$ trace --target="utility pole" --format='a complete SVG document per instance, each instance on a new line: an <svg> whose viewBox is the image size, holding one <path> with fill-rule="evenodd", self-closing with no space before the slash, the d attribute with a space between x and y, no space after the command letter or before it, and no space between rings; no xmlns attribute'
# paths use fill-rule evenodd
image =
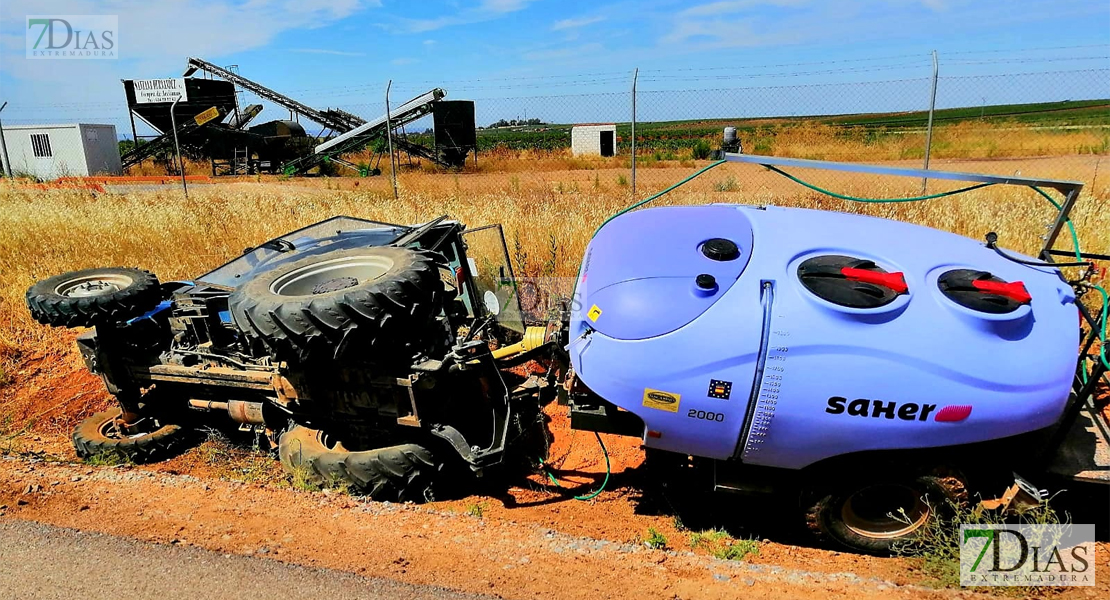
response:
<svg viewBox="0 0 1110 600"><path fill-rule="evenodd" d="M933 75L932 80L930 105L928 117L926 145L924 156L924 169L928 170L930 161L931 145L933 130L933 119L935 107L939 71L937 53L934 49L932 53ZM926 193L928 179L924 178L922 184L922 194Z"/></svg>
<svg viewBox="0 0 1110 600"><path fill-rule="evenodd" d="M180 95L171 103L171 127L173 131L173 136L182 185L186 200L188 199L188 193L183 161L179 145L176 124L175 113L176 105L181 99Z"/></svg>
<svg viewBox="0 0 1110 600"><path fill-rule="evenodd" d="M391 164L391 173L394 197L395 201L398 197L397 174L396 175L397 165L395 161L392 140L392 133L390 109L389 98L392 80L388 80L385 97L386 111L386 123L387 127L386 132L389 153Z"/></svg>
<svg viewBox="0 0 1110 600"><path fill-rule="evenodd" d="M11 171L9 158L4 137L2 122L0 124L0 159L2 159L3 175L11 179L13 176ZM6 107L7 103L6 100L0 107L0 113Z"/></svg>

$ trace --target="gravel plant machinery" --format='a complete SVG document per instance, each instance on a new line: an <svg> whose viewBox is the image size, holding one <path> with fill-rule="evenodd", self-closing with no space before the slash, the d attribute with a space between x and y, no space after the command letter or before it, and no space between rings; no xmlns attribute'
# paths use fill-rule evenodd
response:
<svg viewBox="0 0 1110 600"><path fill-rule="evenodd" d="M1031 186L1058 209L1037 258L1002 250L994 233L979 241L924 227L866 216L768 206L717 205L625 210L601 226L586 250L573 294L551 322L526 328L500 226L470 228L444 217L410 227L338 216L268 241L196 280L160 283L152 273L136 268L91 269L57 276L35 284L26 294L31 313L45 325L88 328L76 340L90 370L100 375L120 406L87 418L72 435L79 456L115 453L132 460L155 460L181 450L199 413L219 413L269 438L286 468L320 484L345 483L377 500L429 500L465 478L535 454L543 405L557 398L569 405L573 429L636 436L665 477L685 478L716 491L781 494L795 499L812 530L860 552L882 552L917 533L934 512L982 493L996 506L1041 499L1043 493L1013 472L1035 478L1050 472L1093 482L1110 480L1107 425L1091 399L1106 379L1106 303L1092 261L1110 258L1082 253L1068 217L1082 186L1073 182L914 170L727 154L726 161L757 163L784 174L783 167L819 168L972 182L970 187L915 199L920 201L991 185ZM1054 248L1066 228L1076 247L1069 253ZM1102 295L1099 311L1079 300Z"/></svg>

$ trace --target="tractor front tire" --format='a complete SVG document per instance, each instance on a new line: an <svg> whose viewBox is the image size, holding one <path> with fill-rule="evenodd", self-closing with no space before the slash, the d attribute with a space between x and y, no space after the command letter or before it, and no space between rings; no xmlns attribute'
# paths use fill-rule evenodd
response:
<svg viewBox="0 0 1110 600"><path fill-rule="evenodd" d="M156 306L162 298L158 280L152 273L141 269L117 267L88 269L61 274L38 282L31 286L26 293L26 302L32 317L41 324L57 327L88 327L119 323L140 315Z"/></svg>
<svg viewBox="0 0 1110 600"><path fill-rule="evenodd" d="M81 422L72 433L72 441L78 457L85 460L102 460L109 463L147 463L163 459L173 455L187 445L190 431L177 424L165 424L148 417L144 417L150 423L149 431L137 433L127 433L120 430L118 420L123 412L118 407L92 415Z"/></svg>
<svg viewBox="0 0 1110 600"><path fill-rule="evenodd" d="M887 556L898 544L912 541L940 515L949 514L953 507L965 504L968 497L965 481L960 474L944 469L927 470L869 478L859 478L828 485L806 492L804 498L807 526L819 540L830 539L857 552Z"/></svg>
<svg viewBox="0 0 1110 600"><path fill-rule="evenodd" d="M362 451L349 451L338 442L330 440L324 432L295 425L279 437L279 456L282 464L295 480L321 487L348 486L376 501L391 501L420 503L433 500L432 485L441 468L429 450L417 444L407 444Z"/></svg>

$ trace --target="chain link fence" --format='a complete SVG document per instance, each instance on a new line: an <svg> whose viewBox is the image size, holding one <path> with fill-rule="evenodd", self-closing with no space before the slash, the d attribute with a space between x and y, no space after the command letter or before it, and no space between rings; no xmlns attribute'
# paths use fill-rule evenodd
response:
<svg viewBox="0 0 1110 600"><path fill-rule="evenodd" d="M735 127L744 152L785 157L922 166L928 153L935 168L1002 174L1017 172L1080 180L1097 189L1101 161L1110 151L1110 69L1100 68L975 76L950 76L937 78L931 142L929 132L932 76L870 80L875 69L854 67L835 70L783 74L794 77L851 79L804 84L742 85L746 77L699 68L684 73L642 72L633 98L631 76L596 74L443 83L449 98L474 100L478 150L461 169L446 169L414 154L396 151L397 188L407 193L435 196L503 190L509 194L540 193L554 197L577 193L604 193L634 200L663 189L706 162L721 145L724 128ZM64 129L21 116L3 121L12 174L44 180L119 172L108 151L115 141L122 154L134 147L130 118L115 105L70 103L40 108L49 121L96 123L112 127ZM312 106L340 108L368 120L384 114L385 86L376 84L324 90L309 88L284 92ZM748 167L726 165L682 188L683 195L737 192L765 196L783 186ZM327 163L311 173L355 178L381 170L381 177L368 177L359 187L393 193L388 146L383 138L342 158L362 171ZM581 153L572 148L573 128L585 124L613 124L613 147ZM128 170L127 175L169 180L179 172L170 147ZM183 151L188 176L212 176L204 146L186 144ZM394 131L399 138L430 144L433 118L429 115ZM434 82L398 82L392 84L391 99L395 106L438 85ZM847 193L874 185L865 178L825 175L816 184ZM262 120L300 117L241 91L239 105L263 104ZM300 119L309 137L335 133ZM135 129L141 142L157 133L139 122ZM906 194L923 189L919 181L891 191ZM635 162L632 155L633 104L635 108ZM928 65L915 63L909 71L925 71Z"/></svg>

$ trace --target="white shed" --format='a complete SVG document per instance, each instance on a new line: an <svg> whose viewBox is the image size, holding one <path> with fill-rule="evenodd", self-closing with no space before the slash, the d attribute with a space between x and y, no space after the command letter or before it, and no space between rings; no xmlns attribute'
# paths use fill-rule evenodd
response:
<svg viewBox="0 0 1110 600"><path fill-rule="evenodd" d="M59 124L55 125L5 125L3 129L4 139L13 175L26 174L43 180L69 176L108 175L120 175L122 171L118 141L115 126L103 124Z"/></svg>
<svg viewBox="0 0 1110 600"><path fill-rule="evenodd" d="M608 123L606 124L582 124L573 126L571 130L571 143L572 155L576 156L583 155L591 155L612 156L616 155L616 124Z"/></svg>

